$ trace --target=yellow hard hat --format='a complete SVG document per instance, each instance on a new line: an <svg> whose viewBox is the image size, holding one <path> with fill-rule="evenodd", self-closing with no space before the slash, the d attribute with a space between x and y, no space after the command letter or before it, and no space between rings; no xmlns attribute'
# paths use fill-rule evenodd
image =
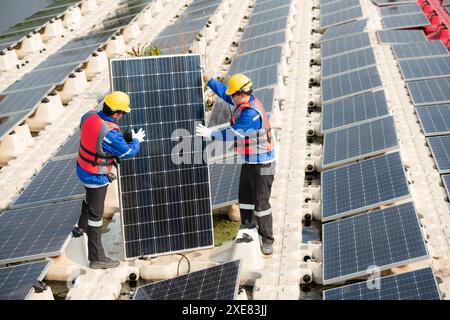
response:
<svg viewBox="0 0 450 320"><path fill-rule="evenodd" d="M251 80L246 76L243 74L234 74L229 80L228 84L228 88L225 93L228 95L232 95L238 91L248 91L252 88L253 84Z"/></svg>
<svg viewBox="0 0 450 320"><path fill-rule="evenodd" d="M130 100L129 95L123 92L119 91L114 91L109 94L105 96L104 100L105 102L111 110L116 111L122 111L126 113L130 113Z"/></svg>

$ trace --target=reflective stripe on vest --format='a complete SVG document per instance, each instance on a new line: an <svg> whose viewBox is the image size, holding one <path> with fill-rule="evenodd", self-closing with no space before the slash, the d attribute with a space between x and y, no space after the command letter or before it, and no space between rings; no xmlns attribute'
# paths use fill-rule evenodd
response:
<svg viewBox="0 0 450 320"><path fill-rule="evenodd" d="M81 132L80 137L80 146L77 161L80 167L86 171L95 174L110 174L115 157L111 154L103 152L102 144L104 137L112 130L121 131L117 124L102 119L95 110L87 112L82 118L80 125Z"/></svg>
<svg viewBox="0 0 450 320"><path fill-rule="evenodd" d="M261 128L256 130L251 129L244 133L245 137L241 138L238 137L235 143L235 148L237 153L247 155L263 154L275 149L275 143L272 137L272 130L265 110L261 102L255 97L253 101L244 103L236 107L231 119L232 125L238 120L243 110L250 108L254 109L258 113L262 120Z"/></svg>

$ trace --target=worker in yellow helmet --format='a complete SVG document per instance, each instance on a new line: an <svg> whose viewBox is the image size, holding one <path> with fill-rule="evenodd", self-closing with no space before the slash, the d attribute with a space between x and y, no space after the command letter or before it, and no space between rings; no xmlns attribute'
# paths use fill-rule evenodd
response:
<svg viewBox="0 0 450 320"><path fill-rule="evenodd" d="M273 251L272 209L269 200L275 172L275 147L276 143L266 111L260 100L253 95L253 83L245 74L235 74L229 79L228 86L218 81L205 72L204 78L210 88L227 103L236 106L231 116L230 127L220 130L213 130L200 124L196 128L197 135L204 137L208 140L222 140L235 141L235 151L242 156L243 163L241 170L239 188L239 204L242 224L251 227L254 217L257 224L259 233L262 239L261 249L263 254L270 255Z"/></svg>
<svg viewBox="0 0 450 320"><path fill-rule="evenodd" d="M101 240L101 230L105 199L108 186L116 177L111 171L117 159L123 159L130 158L138 152L145 137L145 133L142 128L137 133L132 129L130 142L126 142L117 123L125 114L130 112L130 99L127 93L116 91L105 96L102 111L92 110L83 115L80 125L80 146L78 154L76 170L78 176L86 189L86 197L82 204L82 210L77 228L73 231L79 233L86 232L88 237L88 257L91 268L96 269L111 268L119 266L119 261L114 261L106 257L104 251Z"/></svg>

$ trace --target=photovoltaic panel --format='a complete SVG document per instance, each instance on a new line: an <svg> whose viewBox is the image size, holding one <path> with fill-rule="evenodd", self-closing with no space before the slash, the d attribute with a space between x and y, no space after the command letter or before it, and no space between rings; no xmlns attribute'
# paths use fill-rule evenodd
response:
<svg viewBox="0 0 450 320"><path fill-rule="evenodd" d="M320 5L321 7L332 3L344 3L348 0L320 0Z"/></svg>
<svg viewBox="0 0 450 320"><path fill-rule="evenodd" d="M355 34L348 37L343 38L326 42L321 45L321 58L323 59L328 58L334 56L340 55L354 51L369 47L371 47L371 44L368 33L361 33Z"/></svg>
<svg viewBox="0 0 450 320"><path fill-rule="evenodd" d="M320 18L320 27L321 29L325 29L330 27L339 25L356 20L363 17L361 6L358 5L358 6L331 14L324 16Z"/></svg>
<svg viewBox="0 0 450 320"><path fill-rule="evenodd" d="M14 209L26 206L34 206L48 203L75 199L84 197L85 192L82 184L77 176L75 168L76 164L76 159L69 159L65 160L53 161L48 162L34 178L30 182L19 196L13 203L9 209Z"/></svg>
<svg viewBox="0 0 450 320"><path fill-rule="evenodd" d="M100 45L105 43L114 33L114 31L105 31L101 32L92 32L85 36L75 38L71 40L62 47L59 51L63 51L87 47L93 45Z"/></svg>
<svg viewBox="0 0 450 320"><path fill-rule="evenodd" d="M329 223L322 225L323 261L323 283L328 284L362 276L368 275L370 268L376 266L377 271L381 271L427 259L429 256L415 208L412 202L407 203Z"/></svg>
<svg viewBox="0 0 450 320"><path fill-rule="evenodd" d="M290 8L290 4L285 6L281 7L271 10L263 12L256 14L252 14L249 21L248 26L256 25L258 24L265 23L269 21L281 18L289 15Z"/></svg>
<svg viewBox="0 0 450 320"><path fill-rule="evenodd" d="M328 4L322 5L321 3L320 10L320 14L324 16L325 15L332 14L338 11L350 9L351 8L360 5L360 1L358 0L346 0L342 1L339 1Z"/></svg>
<svg viewBox="0 0 450 320"><path fill-rule="evenodd" d="M392 46L392 48L397 59L397 60L411 58L427 57L436 56L448 56L449 54L448 50L440 40L431 40L433 41L408 44L396 44Z"/></svg>
<svg viewBox="0 0 450 320"><path fill-rule="evenodd" d="M428 145L429 145L438 170L442 174L446 174L450 173L450 134L445 136L441 136L431 137L427 138Z"/></svg>
<svg viewBox="0 0 450 320"><path fill-rule="evenodd" d="M384 17L396 15L402 15L414 13L420 13L423 11L417 3L409 3L411 4L407 4L396 6L389 6L380 8L380 13L382 17Z"/></svg>
<svg viewBox="0 0 450 320"><path fill-rule="evenodd" d="M276 9L276 8L285 6L291 4L291 0L269 0L271 1L257 2L254 6L254 8L252 14L256 14L267 11Z"/></svg>
<svg viewBox="0 0 450 320"><path fill-rule="evenodd" d="M430 78L439 78L441 77L450 76L450 55L445 56L410 59L401 60L398 62L404 79L405 81L418 80Z"/></svg>
<svg viewBox="0 0 450 320"><path fill-rule="evenodd" d="M43 279L52 261L41 261L37 262L17 265L9 267L0 268L0 300L26 300L32 292L34 283Z"/></svg>
<svg viewBox="0 0 450 320"><path fill-rule="evenodd" d="M268 34L258 37L253 38L243 41L239 41L238 54L242 54L258 50L275 46L282 45L286 43L286 30L282 30L277 32Z"/></svg>
<svg viewBox="0 0 450 320"><path fill-rule="evenodd" d="M361 282L337 288L324 291L324 300L441 300L439 291L434 274L431 268L422 269L383 277L376 279L380 282L378 287L374 287L374 279L367 282Z"/></svg>
<svg viewBox="0 0 450 320"><path fill-rule="evenodd" d="M350 126L367 122L379 118L385 117L389 115L389 112L385 95L384 90L377 91L351 97L351 98L340 100L330 103L323 104L322 109L322 133L326 133L338 130Z"/></svg>
<svg viewBox="0 0 450 320"><path fill-rule="evenodd" d="M364 93L369 92L382 87L381 79L376 66L358 70L321 80L322 98L323 102L328 102L342 98Z"/></svg>
<svg viewBox="0 0 450 320"><path fill-rule="evenodd" d="M405 4L414 3L417 1L415 0L374 0L375 3L379 6L388 6Z"/></svg>
<svg viewBox="0 0 450 320"><path fill-rule="evenodd" d="M111 59L111 75L112 89L127 92L130 96L133 112L123 118L124 127L143 128L147 133L147 140L141 143L141 149L135 157L122 161L119 170L123 227L126 258L151 256L202 248L211 247L213 243L211 205L208 165L202 154L207 144L195 135L195 125L204 122L203 88L200 55L186 55L120 59Z"/></svg>
<svg viewBox="0 0 450 320"><path fill-rule="evenodd" d="M74 49L62 51L62 52L58 51L54 54L50 55L46 60L37 66L34 70L38 70L56 66L68 64L72 64L76 62L80 63L84 62L90 58L91 54L99 48L99 44L93 44L95 45L88 46L81 48Z"/></svg>
<svg viewBox="0 0 450 320"><path fill-rule="evenodd" d="M376 65L376 62L374 53L373 48L369 47L364 49L359 50L329 58L322 58L321 66L322 78L333 76L350 71L357 69L366 67Z"/></svg>
<svg viewBox="0 0 450 320"><path fill-rule="evenodd" d="M241 40L246 40L257 37L272 33L279 31L286 30L287 26L288 18L287 16L284 17L270 21L261 25L262 24L250 26L246 28L242 36Z"/></svg>
<svg viewBox="0 0 450 320"><path fill-rule="evenodd" d="M9 93L0 92L0 115L3 117L13 114L18 113L23 113L24 111L31 112L52 88L52 86L44 87L17 92Z"/></svg>
<svg viewBox="0 0 450 320"><path fill-rule="evenodd" d="M211 188L212 204L213 208L217 208L235 203L238 201L238 194L241 166L238 162L237 156L217 163L210 164Z"/></svg>
<svg viewBox="0 0 450 320"><path fill-rule="evenodd" d="M320 39L321 44L326 41L334 40L347 37L364 31L366 27L367 23L367 19L360 20L348 23L327 29Z"/></svg>
<svg viewBox="0 0 450 320"><path fill-rule="evenodd" d="M381 30L377 32L380 43L388 44L407 43L427 42L428 41L423 31L419 30Z"/></svg>
<svg viewBox="0 0 450 320"><path fill-rule="evenodd" d="M252 80L254 88L258 88L260 89L268 87L277 85L279 78L278 69L278 65L272 65L270 66L245 72L245 74L248 78Z"/></svg>
<svg viewBox="0 0 450 320"><path fill-rule="evenodd" d="M78 152L80 145L80 132L78 129L63 145L59 151L55 154L54 158L71 155L75 156Z"/></svg>
<svg viewBox="0 0 450 320"><path fill-rule="evenodd" d="M25 112L21 112L17 113L7 116L3 117L0 113L0 140L6 135L14 128L20 124L27 115L28 113L26 110Z"/></svg>
<svg viewBox="0 0 450 320"><path fill-rule="evenodd" d="M386 152L394 149L398 149L398 141L393 117L390 116L365 123L342 129L329 133L325 134L323 148L323 157L322 166L324 169L341 164L347 163Z"/></svg>
<svg viewBox="0 0 450 320"><path fill-rule="evenodd" d="M450 102L450 77L445 78L429 79L425 80L411 81L406 82L407 87L413 102L414 106L429 105L440 104Z"/></svg>
<svg viewBox="0 0 450 320"><path fill-rule="evenodd" d="M429 136L444 135L450 134L450 104L442 104L444 105L439 105L419 107L415 109L418 116L425 136Z"/></svg>
<svg viewBox="0 0 450 320"><path fill-rule="evenodd" d="M152 43L160 48L162 54L172 54L187 53L191 47L195 38L194 32L186 32L188 33L174 35L165 37L160 37L154 40Z"/></svg>
<svg viewBox="0 0 450 320"><path fill-rule="evenodd" d="M206 25L207 21L205 19L201 19L199 20L189 21L181 23L176 23L165 28L159 35L159 37L169 36L173 35L182 34L188 32L192 32L203 29Z"/></svg>
<svg viewBox="0 0 450 320"><path fill-rule="evenodd" d="M48 86L52 86L62 84L69 74L75 70L82 63L77 62L66 65L61 66L57 66L50 68L42 69L30 72L25 75L18 81L14 83L4 90L2 94L24 91L27 91L31 89L44 88L48 88Z"/></svg>
<svg viewBox="0 0 450 320"><path fill-rule="evenodd" d="M36 207L25 208L5 211L0 217L0 264L4 264L47 257L57 256L61 254L68 242L72 229L78 221L81 210L81 200L63 202Z"/></svg>
<svg viewBox="0 0 450 320"><path fill-rule="evenodd" d="M441 177L443 181L444 187L446 191L448 198L449 200L450 198L450 174L446 174L448 175L441 175Z"/></svg>
<svg viewBox="0 0 450 320"><path fill-rule="evenodd" d="M221 100L217 100L214 105L212 110L208 122L208 127L211 127L231 122L230 121L231 113L234 107ZM263 88L265 89L255 90L252 94L260 100L269 116L269 117L275 103L276 103L275 94L275 88Z"/></svg>
<svg viewBox="0 0 450 320"><path fill-rule="evenodd" d="M339 218L400 200L405 199L410 197L409 189L404 172L403 165L399 153L396 152L323 172L321 176L322 222Z"/></svg>
<svg viewBox="0 0 450 320"><path fill-rule="evenodd" d="M394 16L390 16L382 18L383 25L385 30L398 29L403 29L415 27L426 26L430 25L430 22L425 15L421 12L416 14L409 14Z"/></svg>
<svg viewBox="0 0 450 320"><path fill-rule="evenodd" d="M154 283L144 286L138 288L134 296L134 300L235 300L239 284L240 270L240 259L227 263L179 276L175 278Z"/></svg>
<svg viewBox="0 0 450 320"><path fill-rule="evenodd" d="M240 73L262 68L272 65L281 63L282 59L282 47L278 46L254 52L250 54L242 55L237 56L232 62L232 64L228 73L231 74Z"/></svg>

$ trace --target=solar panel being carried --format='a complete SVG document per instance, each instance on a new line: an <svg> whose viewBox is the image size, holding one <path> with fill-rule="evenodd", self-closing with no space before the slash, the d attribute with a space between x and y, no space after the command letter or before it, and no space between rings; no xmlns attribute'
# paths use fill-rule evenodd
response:
<svg viewBox="0 0 450 320"><path fill-rule="evenodd" d="M450 134L445 136L441 136L431 137L427 138L428 145L429 145L438 170L442 174L446 174L450 173Z"/></svg>
<svg viewBox="0 0 450 320"><path fill-rule="evenodd" d="M203 88L200 55L190 55L160 56L154 57L115 59L111 60L111 79L112 89L127 92L130 96L133 112L123 118L124 127L143 128L147 133L147 140L142 142L140 152L133 158L122 161L119 169L122 216L126 258L145 256L152 256L201 248L212 247L213 241L209 175L207 161L202 155L207 144L195 135L195 124L204 122Z"/></svg>
<svg viewBox="0 0 450 320"><path fill-rule="evenodd" d="M332 132L346 127L371 121L375 119L385 117L389 115L389 112L385 95L384 90L377 91L355 96L330 103L323 104L322 109L322 133Z"/></svg>
<svg viewBox="0 0 450 320"><path fill-rule="evenodd" d="M211 191L212 202L213 208L221 207L235 203L238 201L238 188L240 176L241 166L236 156L217 163L213 163L209 165L210 169Z"/></svg>
<svg viewBox="0 0 450 320"><path fill-rule="evenodd" d="M340 220L322 225L323 261L323 284L329 284L363 276L369 276L371 268L376 268L377 272L427 259L429 256L415 208L412 202L403 204Z"/></svg>
<svg viewBox="0 0 450 320"><path fill-rule="evenodd" d="M323 169L352 162L357 160L387 152L398 148L398 141L393 117L389 116L384 118L353 126L329 133L325 134L323 146L323 158L322 165Z"/></svg>
<svg viewBox="0 0 450 320"><path fill-rule="evenodd" d="M442 104L444 105L439 105L418 107L415 109L418 116L425 136L433 136L450 134L450 104Z"/></svg>
<svg viewBox="0 0 450 320"><path fill-rule="evenodd" d="M426 268L378 278L376 283L374 279L324 291L324 300L441 300L441 299L436 279L431 268Z"/></svg>
<svg viewBox="0 0 450 320"><path fill-rule="evenodd" d="M9 210L0 215L0 264L4 264L47 257L57 256L61 254L68 242L72 229L77 222L81 211L81 200L70 201L28 208L24 208L15 210Z"/></svg>
<svg viewBox="0 0 450 320"><path fill-rule="evenodd" d="M450 77L445 78L441 78L433 79L410 81L406 82L407 87L413 103L415 106L430 105L441 104L450 102Z"/></svg>
<svg viewBox="0 0 450 320"><path fill-rule="evenodd" d="M438 40L434 40L427 42L412 43L404 44L395 44L391 46L397 59L398 60L403 59L424 57L441 56L448 56L449 54L448 50L444 45L442 41Z"/></svg>
<svg viewBox="0 0 450 320"><path fill-rule="evenodd" d="M171 279L158 282L143 286L138 288L134 296L134 300L232 300L236 299L239 284L240 272L240 259L227 263L190 273Z"/></svg>
<svg viewBox="0 0 450 320"><path fill-rule="evenodd" d="M32 263L22 264L10 267L0 268L0 300L27 300L32 292L34 283L43 279L52 261L41 261Z"/></svg>
<svg viewBox="0 0 450 320"><path fill-rule="evenodd" d="M347 216L386 204L405 199L410 197L409 189L399 152L395 152L389 154L323 172L321 176L322 221L324 222Z"/></svg>

